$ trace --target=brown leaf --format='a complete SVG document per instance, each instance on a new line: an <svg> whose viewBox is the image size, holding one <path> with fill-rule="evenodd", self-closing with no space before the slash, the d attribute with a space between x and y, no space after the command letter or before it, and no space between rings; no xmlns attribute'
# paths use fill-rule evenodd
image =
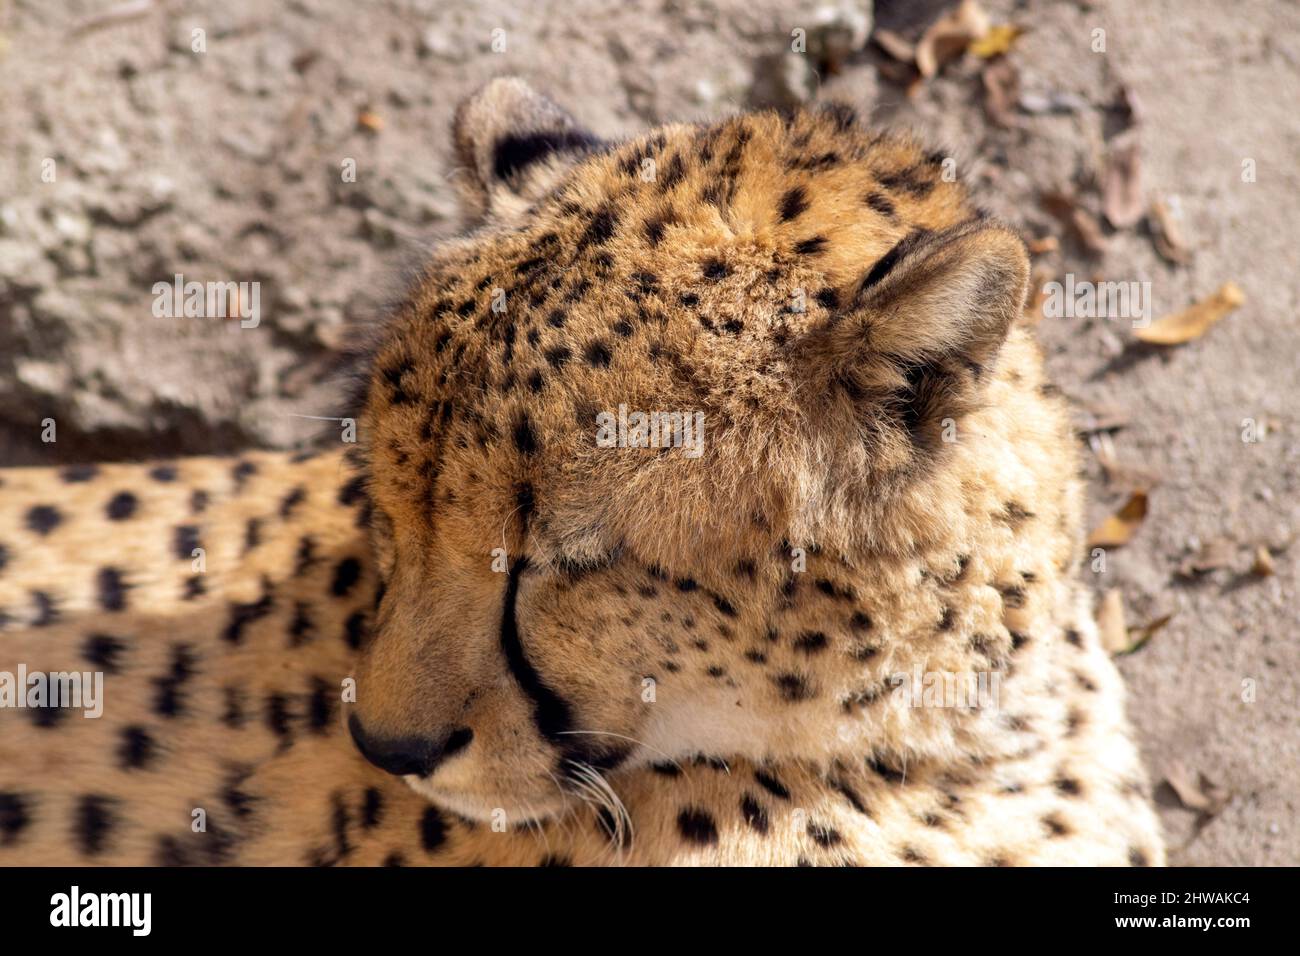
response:
<svg viewBox="0 0 1300 956"><path fill-rule="evenodd" d="M1184 807L1208 816L1214 816L1223 810L1231 799L1231 794L1209 778L1203 773L1193 773L1181 761L1176 761L1170 765L1165 777L1166 781L1173 790Z"/></svg>
<svg viewBox="0 0 1300 956"><path fill-rule="evenodd" d="M1045 209L1069 227L1071 231L1089 254L1100 257L1107 251L1108 243L1100 224L1094 216L1079 205L1074 197L1064 192L1052 192L1041 195L1041 201Z"/></svg>
<svg viewBox="0 0 1300 956"><path fill-rule="evenodd" d="M1125 614L1121 592L1113 587L1105 592L1098 608L1096 616L1102 647L1110 654L1120 653L1129 647L1128 633L1125 621Z"/></svg>
<svg viewBox="0 0 1300 956"><path fill-rule="evenodd" d="M1114 145L1108 159L1103 189L1103 207L1106 218L1115 229L1123 229L1131 227L1141 219L1144 212L1141 184L1139 144L1135 136L1129 135Z"/></svg>
<svg viewBox="0 0 1300 956"><path fill-rule="evenodd" d="M1015 107L1019 94L1019 71L1010 60L1000 58L988 64L981 73L985 94L984 105L990 120L1000 127L1010 128L1016 125L1015 114Z"/></svg>
<svg viewBox="0 0 1300 956"><path fill-rule="evenodd" d="M1203 543L1196 553L1185 559L1177 569L1180 576L1187 578L1193 578L1217 569L1231 566L1236 554L1236 546L1230 539L1220 536Z"/></svg>
<svg viewBox="0 0 1300 956"><path fill-rule="evenodd" d="M1199 338L1212 326L1245 302L1244 292L1233 282L1229 281L1209 297L1179 312L1163 317L1145 328L1135 329L1134 334L1140 341L1158 345L1173 345L1182 344Z"/></svg>
<svg viewBox="0 0 1300 956"><path fill-rule="evenodd" d="M1078 432L1085 435L1093 433L1115 431L1125 428L1130 420L1129 412L1119 406L1102 403L1084 403L1080 411L1081 421L1077 428Z"/></svg>
<svg viewBox="0 0 1300 956"><path fill-rule="evenodd" d="M1257 547L1251 571L1256 576L1262 578L1272 576L1275 572L1275 564L1272 556L1269 550L1262 545Z"/></svg>
<svg viewBox="0 0 1300 956"><path fill-rule="evenodd" d="M975 0L961 0L957 7L949 11L932 23L925 31L916 45L915 54L916 65L922 76L928 79L934 76L945 63L961 55L972 42L983 37L990 30L990 22L987 15Z"/></svg>
<svg viewBox="0 0 1300 956"><path fill-rule="evenodd" d="M1133 492L1129 499L1119 511L1105 519L1088 537L1087 544L1089 548L1097 547L1110 548L1120 547L1129 542L1145 519L1148 509L1148 496L1146 490L1138 490Z"/></svg>
<svg viewBox="0 0 1300 956"><path fill-rule="evenodd" d="M1150 212L1153 242L1157 252L1165 259L1173 264L1185 264L1190 258L1190 251L1186 245L1178 219L1169 204L1158 199L1152 202Z"/></svg>

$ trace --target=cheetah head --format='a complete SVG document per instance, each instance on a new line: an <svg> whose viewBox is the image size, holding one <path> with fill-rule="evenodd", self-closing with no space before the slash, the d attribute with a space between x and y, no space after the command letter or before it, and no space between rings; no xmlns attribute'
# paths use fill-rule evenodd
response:
<svg viewBox="0 0 1300 956"><path fill-rule="evenodd" d="M368 379L362 428L373 541L383 585L371 638L363 651L350 727L363 754L437 803L474 819L502 810L515 819L553 815L591 775L700 754L764 758L833 756L837 741L874 732L870 718L845 706L846 696L874 677L879 636L861 599L872 585L908 590L903 560L962 519L943 510L960 495L962 451L943 436L983 410L1026 294L1027 258L1021 240L975 211L961 186L910 139L871 134L846 108L739 116L713 125L671 125L624 144L605 144L519 80L496 80L459 108L453 134L469 229L434 251L417 283L383 330Z"/></svg>

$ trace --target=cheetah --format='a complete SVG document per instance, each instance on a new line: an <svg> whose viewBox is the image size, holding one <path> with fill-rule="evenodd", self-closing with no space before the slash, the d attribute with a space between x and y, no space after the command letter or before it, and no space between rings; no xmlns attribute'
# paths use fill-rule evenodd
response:
<svg viewBox="0 0 1300 956"><path fill-rule="evenodd" d="M1029 268L1023 242L941 173L942 158L906 136L871 130L846 105L750 114L606 143L518 79L496 79L459 107L453 129L466 229L431 252L411 290L374 334L355 402L359 443L313 452L0 471L0 672L104 674L102 717L50 706L0 708L0 864L278 865L1151 865L1165 862L1147 779L1125 719L1122 681L1100 644L1080 577L1082 489L1065 400L1048 382L1023 309Z"/></svg>

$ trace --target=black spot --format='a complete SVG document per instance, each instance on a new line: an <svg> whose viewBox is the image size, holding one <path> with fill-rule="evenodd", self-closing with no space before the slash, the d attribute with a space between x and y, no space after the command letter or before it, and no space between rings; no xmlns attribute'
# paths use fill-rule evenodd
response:
<svg viewBox="0 0 1300 956"><path fill-rule="evenodd" d="M48 534L62 522L62 515L55 507L47 505L40 505L30 508L26 514L26 526L33 532L43 536Z"/></svg>
<svg viewBox="0 0 1300 956"><path fill-rule="evenodd" d="M381 822L384 807L382 792L376 788L370 787L364 792L361 813L361 820L363 828L372 828Z"/></svg>
<svg viewBox="0 0 1300 956"><path fill-rule="evenodd" d="M780 692L784 700L792 702L804 701L810 699L813 694L806 681L801 675L790 673L785 673L775 676L773 680Z"/></svg>
<svg viewBox="0 0 1300 956"><path fill-rule="evenodd" d="M887 189L893 191L901 190L921 199L932 191L935 185L935 180L921 178L921 174L926 171L920 167L914 166L899 171L886 174L879 177L879 182Z"/></svg>
<svg viewBox="0 0 1300 956"><path fill-rule="evenodd" d="M421 844L425 851L431 853L437 850L445 843L447 835L447 827L442 815L436 807L429 806L425 809L422 815L419 828Z"/></svg>
<svg viewBox="0 0 1300 956"><path fill-rule="evenodd" d="M293 512L296 508L306 497L306 490L301 486L293 488L282 500L279 511L281 518L286 519L290 518Z"/></svg>
<svg viewBox="0 0 1300 956"><path fill-rule="evenodd" d="M0 846L11 844L22 830L31 822L30 799L24 795L3 790L0 794Z"/></svg>
<svg viewBox="0 0 1300 956"><path fill-rule="evenodd" d="M593 245L602 245L610 240L614 233L617 223L616 213L609 207L604 207L594 214L587 228L577 241L577 250L580 252Z"/></svg>
<svg viewBox="0 0 1300 956"><path fill-rule="evenodd" d="M662 239L665 228L665 222L661 219L653 219L646 222L644 230L647 241L651 246L656 246Z"/></svg>
<svg viewBox="0 0 1300 956"><path fill-rule="evenodd" d="M166 673L152 679L155 691L153 709L158 715L170 718L180 716L185 710L184 686L196 671L197 660L191 647L183 644L173 646L171 665Z"/></svg>
<svg viewBox="0 0 1300 956"><path fill-rule="evenodd" d="M699 808L685 808L679 812L677 819L678 829L683 839L690 843L703 846L718 844L718 833L714 819L707 811Z"/></svg>
<svg viewBox="0 0 1300 956"><path fill-rule="evenodd" d="M182 525L176 527L174 533L174 548L177 558L187 560L194 558L193 552L201 547L198 534L198 527L194 525Z"/></svg>
<svg viewBox="0 0 1300 956"><path fill-rule="evenodd" d="M346 596L352 589L360 578L361 572L361 565L358 559L350 556L341 560L336 566L331 586L331 593L337 597Z"/></svg>
<svg viewBox="0 0 1300 956"><path fill-rule="evenodd" d="M116 822L113 808L115 801L108 797L97 795L84 795L78 802L74 811L72 826L74 835L79 849L84 855L93 856L101 852L106 848L108 837Z"/></svg>
<svg viewBox="0 0 1300 956"><path fill-rule="evenodd" d="M256 463L241 460L235 464L232 470L232 475L237 489L242 487L248 477L256 473L258 469Z"/></svg>
<svg viewBox="0 0 1300 956"><path fill-rule="evenodd" d="M1151 857L1144 849L1137 847L1132 847L1129 851L1128 857L1130 865L1137 867L1146 867L1151 866ZM3 810L0 810L0 821L2 821Z"/></svg>
<svg viewBox="0 0 1300 956"><path fill-rule="evenodd" d="M533 456L538 452L539 448L537 436L533 426L526 412L521 412L514 426L513 435L514 443L519 452L527 456Z"/></svg>
<svg viewBox="0 0 1300 956"><path fill-rule="evenodd" d="M36 612L32 621L34 627L43 627L51 624L58 618L59 613L53 597L44 591L32 591L31 595L36 608Z"/></svg>
<svg viewBox="0 0 1300 956"><path fill-rule="evenodd" d="M313 678L312 689L308 702L308 721L310 729L317 733L325 733L331 728L337 691L329 684L320 678Z"/></svg>
<svg viewBox="0 0 1300 956"><path fill-rule="evenodd" d="M588 344L585 353L586 360L591 366L604 368L609 366L612 358L611 352L607 344L598 340Z"/></svg>
<svg viewBox="0 0 1300 956"><path fill-rule="evenodd" d="M230 603L230 619L223 634L224 639L231 643L240 643L243 638L243 633L246 626L270 614L273 608L273 599L270 593L265 593L257 601L245 603Z"/></svg>
<svg viewBox="0 0 1300 956"><path fill-rule="evenodd" d="M827 287L820 290L814 295L814 300L824 308L830 311L834 311L839 308L839 294L835 289Z"/></svg>
<svg viewBox="0 0 1300 956"><path fill-rule="evenodd" d="M796 186L786 192L782 198L780 206L780 217L782 221L791 221L808 209L808 203L804 186Z"/></svg>
<svg viewBox="0 0 1300 956"><path fill-rule="evenodd" d="M854 630L863 631L871 630L872 622L869 616L861 611L857 611L852 616L850 620L850 625Z"/></svg>
<svg viewBox="0 0 1300 956"><path fill-rule="evenodd" d="M894 204L886 197L881 193L873 191L865 197L865 201L868 206L875 211L888 218L892 219L896 216Z"/></svg>
<svg viewBox="0 0 1300 956"><path fill-rule="evenodd" d="M338 501L341 505L349 506L365 498L366 475L362 474L352 478L339 489Z"/></svg>
<svg viewBox="0 0 1300 956"><path fill-rule="evenodd" d="M207 492L201 489L195 489L190 496L190 508L193 513L198 514L206 510L209 503L210 498Z"/></svg>
<svg viewBox="0 0 1300 956"><path fill-rule="evenodd" d="M115 521L126 520L134 515L138 507L138 500L134 494L125 490L116 494L108 503L106 507L106 513L108 518Z"/></svg>
<svg viewBox="0 0 1300 956"><path fill-rule="evenodd" d="M807 826L806 831L811 839L822 848L829 848L844 842L841 833L829 826L810 821Z"/></svg>
<svg viewBox="0 0 1300 956"><path fill-rule="evenodd" d="M264 719L269 730L283 741L287 741L292 732L292 715L288 699L285 695L273 692L266 697Z"/></svg>
<svg viewBox="0 0 1300 956"><path fill-rule="evenodd" d="M795 250L796 254L805 255L812 255L817 254L823 251L826 245L827 240L822 236L818 235L801 241L795 245Z"/></svg>
<svg viewBox="0 0 1300 956"><path fill-rule="evenodd" d="M751 795L747 793L742 797L741 804L742 817L749 827L760 834L767 834L769 830L769 822L768 815L764 807Z"/></svg>
<svg viewBox="0 0 1300 956"><path fill-rule="evenodd" d="M295 602L294 613L289 625L290 645L294 647L300 646L308 641L314 636L315 626L309 612L309 605L304 602Z"/></svg>
<svg viewBox="0 0 1300 956"><path fill-rule="evenodd" d="M663 776L675 778L680 777L682 772L679 766L673 763L659 762L651 765L651 768L654 772Z"/></svg>
<svg viewBox="0 0 1300 956"><path fill-rule="evenodd" d="M344 630L344 641L351 649L360 649L367 632L365 611L356 611L346 619Z"/></svg>
<svg viewBox="0 0 1300 956"><path fill-rule="evenodd" d="M126 605L126 585L121 571L112 567L106 567L99 570L96 580L97 597L100 607L106 611L115 612L123 610Z"/></svg>
<svg viewBox="0 0 1300 956"><path fill-rule="evenodd" d="M393 851L386 856L383 863L384 867L401 867L405 865L405 857L400 851Z"/></svg>
<svg viewBox="0 0 1300 956"><path fill-rule="evenodd" d="M157 744L144 727L135 725L122 728L118 754L119 761L123 769L145 769L155 756L157 749Z"/></svg>
<svg viewBox="0 0 1300 956"><path fill-rule="evenodd" d="M103 671L110 674L117 673L119 668L119 655L124 651L126 644L123 640L106 634L95 633L87 637L82 647L82 654L87 661Z"/></svg>
<svg viewBox="0 0 1300 956"><path fill-rule="evenodd" d="M239 687L228 686L223 689L225 704L221 720L223 724L232 729L239 729L244 725L246 718L244 707L246 699L245 692Z"/></svg>
<svg viewBox="0 0 1300 956"><path fill-rule="evenodd" d="M92 480L98 473L98 468L92 464L76 464L64 468L59 475L65 483L82 483Z"/></svg>
<svg viewBox="0 0 1300 956"><path fill-rule="evenodd" d="M791 794L787 787L776 777L762 770L756 770L754 776L757 783L770 793L783 800L790 800Z"/></svg>
<svg viewBox="0 0 1300 956"><path fill-rule="evenodd" d="M177 476L177 470L173 465L157 465L149 472L149 476L156 481L165 483L174 481Z"/></svg>
<svg viewBox="0 0 1300 956"><path fill-rule="evenodd" d="M810 655L821 652L827 647L828 641L826 635L821 632L809 632L799 636L794 643L794 648L798 651Z"/></svg>
<svg viewBox="0 0 1300 956"><path fill-rule="evenodd" d="M711 259L702 265L702 273L705 278L715 281L720 280L727 276L730 272L729 267L722 261L718 259Z"/></svg>

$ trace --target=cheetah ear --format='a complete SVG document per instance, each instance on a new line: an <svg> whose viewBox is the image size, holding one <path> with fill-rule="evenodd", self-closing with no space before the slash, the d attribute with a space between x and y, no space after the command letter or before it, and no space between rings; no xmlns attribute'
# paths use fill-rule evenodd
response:
<svg viewBox="0 0 1300 956"><path fill-rule="evenodd" d="M461 189L465 216L470 222L490 218L509 219L522 213L530 204L551 189L565 169L575 161L604 144L580 125L569 113L516 77L497 78L463 101L454 113L453 136L457 162L462 170L455 178Z"/></svg>
<svg viewBox="0 0 1300 956"><path fill-rule="evenodd" d="M864 345L873 353L895 356L910 364L948 357L983 367L995 358L1010 327L1022 309L1028 285L1029 261L1022 239L1004 227L975 222L938 232L916 230L900 241L873 265L854 291L852 319L844 330L858 350Z"/></svg>
<svg viewBox="0 0 1300 956"><path fill-rule="evenodd" d="M838 293L839 303L831 323L818 334L814 350L833 383L844 387L850 396L894 411L915 437L930 435L944 417L958 417L977 405L987 369L994 364L1010 328L1021 312L1028 288L1029 260L1023 241L1007 228L978 220L940 231L917 230L908 235L879 259L853 288Z"/></svg>

